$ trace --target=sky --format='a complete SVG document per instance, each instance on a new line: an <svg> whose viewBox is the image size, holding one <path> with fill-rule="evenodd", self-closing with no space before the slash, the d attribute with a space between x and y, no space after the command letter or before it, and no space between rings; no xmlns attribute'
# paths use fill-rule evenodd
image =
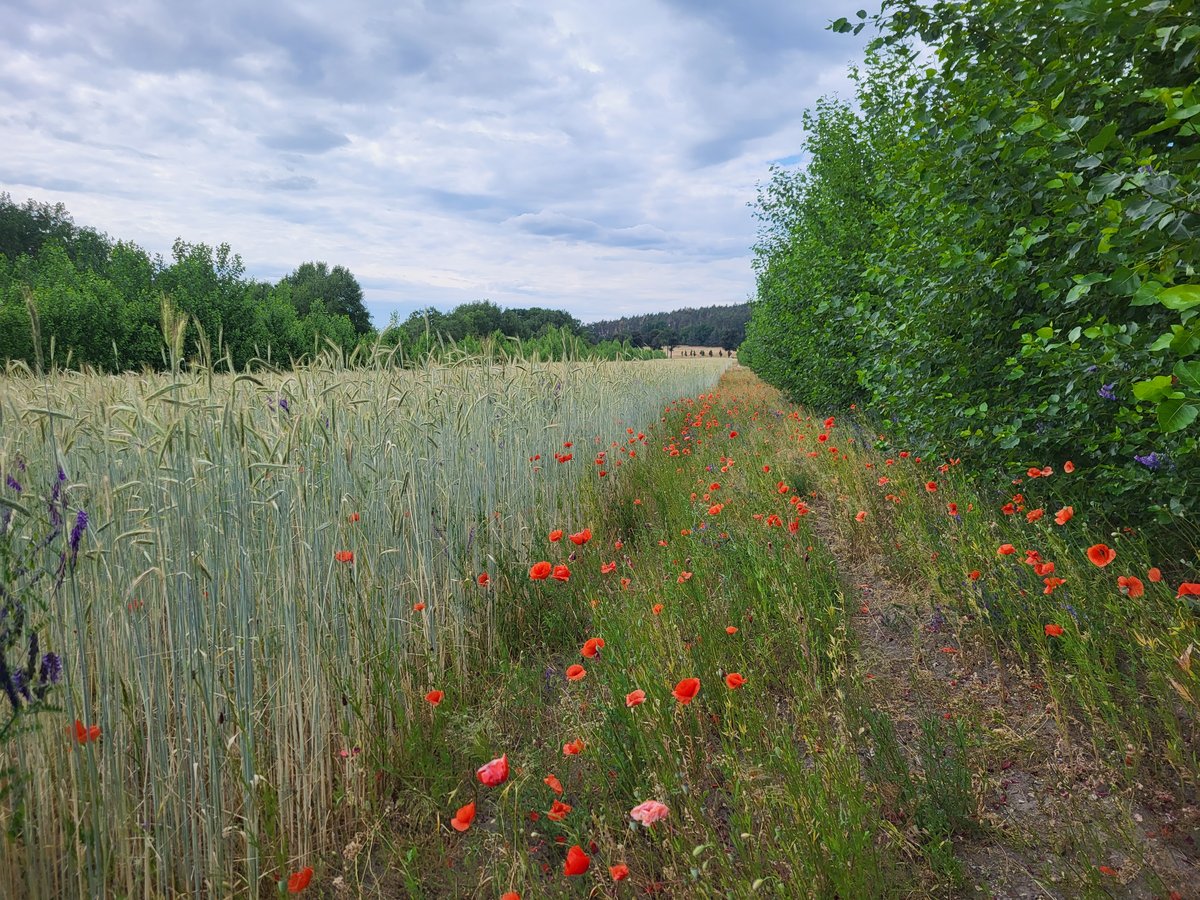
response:
<svg viewBox="0 0 1200 900"><path fill-rule="evenodd" d="M76 221L168 257L174 239L232 246L253 278L276 281L307 260L346 266L357 276L376 325L420 308L489 299L505 307L540 306L565 309L584 322L681 307L744 302L754 291L751 250L757 228L750 205L772 166L802 164L802 113L824 94L852 95L846 72L867 38L827 32L829 20L854 14L862 0L622 0L295 2L224 0L197 2L0 0L0 188L15 199L64 203Z"/></svg>

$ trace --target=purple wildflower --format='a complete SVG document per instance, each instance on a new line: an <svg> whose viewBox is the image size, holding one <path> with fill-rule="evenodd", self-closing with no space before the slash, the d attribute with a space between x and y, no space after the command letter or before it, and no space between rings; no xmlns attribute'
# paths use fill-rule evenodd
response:
<svg viewBox="0 0 1200 900"><path fill-rule="evenodd" d="M1107 400L1116 400L1117 398L1114 390L1116 382L1113 383L1105 384L1097 392L1100 397Z"/></svg>
<svg viewBox="0 0 1200 900"><path fill-rule="evenodd" d="M61 680L63 671L61 657L54 653L47 653L42 657L39 673L39 681L41 685L52 684L56 684Z"/></svg>
<svg viewBox="0 0 1200 900"><path fill-rule="evenodd" d="M1134 460L1153 471L1159 470L1163 462L1163 457L1153 451L1145 456L1134 455Z"/></svg>
<svg viewBox="0 0 1200 900"><path fill-rule="evenodd" d="M88 517L85 510L81 509L77 512L76 522L72 529L69 540L70 549L73 555L77 553L82 536L88 525Z"/></svg>
<svg viewBox="0 0 1200 900"><path fill-rule="evenodd" d="M10 474L6 476L6 485L17 494L21 493L23 489L21 484Z"/></svg>

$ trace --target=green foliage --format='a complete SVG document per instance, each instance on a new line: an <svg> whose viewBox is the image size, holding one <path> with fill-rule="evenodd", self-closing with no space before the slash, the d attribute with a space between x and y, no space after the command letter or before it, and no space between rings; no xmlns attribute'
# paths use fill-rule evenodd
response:
<svg viewBox="0 0 1200 900"><path fill-rule="evenodd" d="M591 323L586 328L588 334L595 340L611 339L627 341L636 346L657 347L686 345L697 346L718 346L726 350L735 350L744 341L746 324L750 315L750 305L743 304L680 309L668 312L647 314Z"/></svg>
<svg viewBox="0 0 1200 900"><path fill-rule="evenodd" d="M741 357L770 381L819 409L863 403L915 437L994 466L1057 463L1069 457L1096 467L1093 490L1117 516L1152 510L1163 523L1195 514L1196 493L1187 487L1200 472L1196 422L1200 407L1200 214L1197 197L1197 54L1200 38L1192 0L989 0L972 4L896 0L871 20L879 30L856 77L857 103L823 100L807 117L809 163L803 172L776 170L759 195L758 292ZM1134 460L1153 451L1169 461L1155 472Z"/></svg>

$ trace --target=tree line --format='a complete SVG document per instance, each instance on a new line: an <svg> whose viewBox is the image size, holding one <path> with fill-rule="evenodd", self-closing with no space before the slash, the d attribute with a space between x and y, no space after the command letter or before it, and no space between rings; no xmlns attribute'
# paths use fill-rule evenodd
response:
<svg viewBox="0 0 1200 900"><path fill-rule="evenodd" d="M697 346L720 347L728 351L736 349L745 338L745 328L750 316L750 303L680 309L668 312L653 313L595 322L586 326L587 333L595 340L626 340L635 346L654 347Z"/></svg>
<svg viewBox="0 0 1200 900"><path fill-rule="evenodd" d="M1193 517L1200 502L1197 416L1200 411L1200 184L1200 87L1197 64L1200 36L1191 4L1161 0L1111 0L1103 3L988 0L980 2L889 0L877 16L834 22L835 31L879 30L862 63L853 69L854 102L825 98L805 115L807 163L802 170L775 168L757 198L756 297L740 358L801 402L829 410L858 405L875 411L889 430L998 467L1087 464L1098 507L1122 518L1149 511L1163 523Z"/></svg>

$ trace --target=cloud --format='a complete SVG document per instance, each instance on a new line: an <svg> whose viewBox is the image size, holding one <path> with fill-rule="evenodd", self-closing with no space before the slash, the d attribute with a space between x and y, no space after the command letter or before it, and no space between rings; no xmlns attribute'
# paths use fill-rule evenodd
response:
<svg viewBox="0 0 1200 900"><path fill-rule="evenodd" d="M829 19L853 14L858 3L833 0L821 5L782 0L735 4L712 0L635 0L490 3L485 0L345 0L335 11L316 0L212 0L203 4L141 0L87 7L65 0L9 0L0 34L0 190L66 204L78 221L165 254L174 238L233 245L255 277L276 278L311 258L348 266L363 282L368 304L382 323L390 311L488 298L511 305L559 306L586 320L614 314L742 300L754 289L750 255L757 225L747 207L770 165L801 162L803 110L824 92L848 90L844 65L865 42L825 31Z"/></svg>

